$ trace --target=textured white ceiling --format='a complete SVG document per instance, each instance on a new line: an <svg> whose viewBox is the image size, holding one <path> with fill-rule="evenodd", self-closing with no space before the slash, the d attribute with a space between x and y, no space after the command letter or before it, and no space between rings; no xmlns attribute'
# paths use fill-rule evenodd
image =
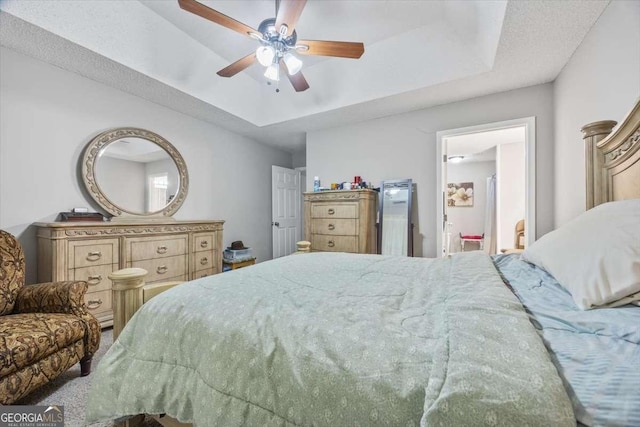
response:
<svg viewBox="0 0 640 427"><path fill-rule="evenodd" d="M306 56L303 71L311 86L306 92L296 93L284 81L278 94L264 83L259 65L230 79L218 77L215 72L256 48L252 40L180 9L175 1L27 1L7 0L0 3L0 41L3 45L258 140L292 151L304 147L304 133L310 130L344 124L550 81L554 79L607 5L608 1L530 1L506 2L369 0L347 1L309 1L296 28L300 38L365 42L365 53L360 60L334 58L310 60ZM255 28L264 18L273 16L273 2L269 0L232 1L203 1L208 5Z"/></svg>

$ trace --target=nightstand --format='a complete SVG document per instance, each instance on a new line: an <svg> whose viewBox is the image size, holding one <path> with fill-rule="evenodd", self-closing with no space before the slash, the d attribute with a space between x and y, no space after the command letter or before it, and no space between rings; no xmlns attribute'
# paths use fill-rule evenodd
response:
<svg viewBox="0 0 640 427"><path fill-rule="evenodd" d="M223 260L223 271L226 271L233 270L249 266L256 264L255 263L256 258L252 258L247 260L237 261Z"/></svg>

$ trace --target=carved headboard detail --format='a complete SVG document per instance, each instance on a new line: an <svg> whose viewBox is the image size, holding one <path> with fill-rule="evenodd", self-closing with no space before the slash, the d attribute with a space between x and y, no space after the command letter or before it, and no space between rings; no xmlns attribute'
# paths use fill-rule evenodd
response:
<svg viewBox="0 0 640 427"><path fill-rule="evenodd" d="M621 124L612 134L611 131L617 123L613 121L601 121L585 125L582 129L585 146L586 180L586 208L589 209L605 202L625 199L640 198L640 100L638 100L634 107Z"/></svg>

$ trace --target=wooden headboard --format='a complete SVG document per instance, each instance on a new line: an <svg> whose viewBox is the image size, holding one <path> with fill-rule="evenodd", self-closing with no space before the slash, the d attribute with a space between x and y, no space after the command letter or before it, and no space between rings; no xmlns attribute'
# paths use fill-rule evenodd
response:
<svg viewBox="0 0 640 427"><path fill-rule="evenodd" d="M586 180L586 208L589 209L605 202L628 199L640 198L640 100L638 100L634 107L614 133L610 133L617 123L613 121L601 121L585 125L582 129L585 146Z"/></svg>

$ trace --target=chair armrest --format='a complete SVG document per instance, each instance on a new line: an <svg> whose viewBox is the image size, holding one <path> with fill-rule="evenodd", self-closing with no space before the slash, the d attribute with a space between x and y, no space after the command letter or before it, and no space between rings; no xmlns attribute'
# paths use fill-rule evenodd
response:
<svg viewBox="0 0 640 427"><path fill-rule="evenodd" d="M14 313L54 313L79 314L83 311L84 296L88 287L87 283L82 281L65 281L22 286L18 293L14 310Z"/></svg>
<svg viewBox="0 0 640 427"><path fill-rule="evenodd" d="M13 313L62 313L74 315L82 319L86 325L85 346L85 357L91 357L99 347L101 332L100 326L96 318L88 312L84 303L84 297L88 287L87 283L83 281L66 281L62 282L54 282L23 286L18 293Z"/></svg>

